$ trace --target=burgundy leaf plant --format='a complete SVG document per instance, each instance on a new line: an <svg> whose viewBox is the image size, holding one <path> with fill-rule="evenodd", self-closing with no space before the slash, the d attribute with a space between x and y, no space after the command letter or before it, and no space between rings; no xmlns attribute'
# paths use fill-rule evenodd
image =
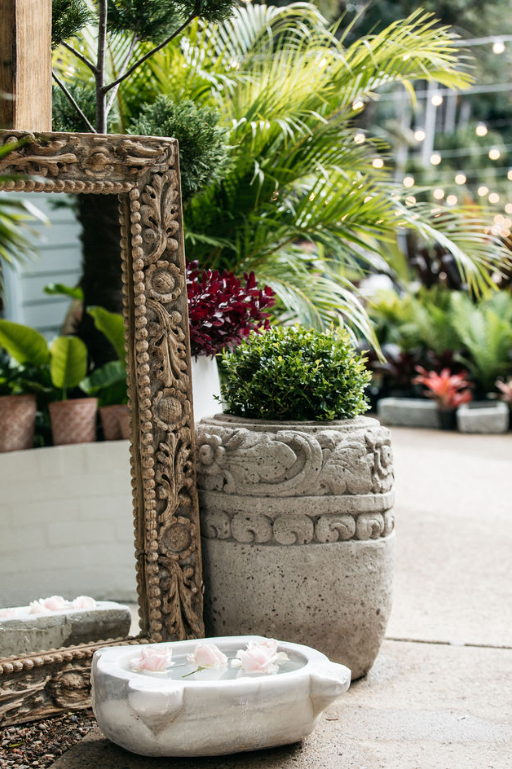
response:
<svg viewBox="0 0 512 769"><path fill-rule="evenodd" d="M226 348L232 349L253 331L265 330L269 328L269 314L265 311L275 304L275 294L269 287L259 288L254 273L245 273L243 281L231 272L206 269L202 271L196 261L187 263L187 281L191 350L193 356L207 355L214 356Z"/></svg>

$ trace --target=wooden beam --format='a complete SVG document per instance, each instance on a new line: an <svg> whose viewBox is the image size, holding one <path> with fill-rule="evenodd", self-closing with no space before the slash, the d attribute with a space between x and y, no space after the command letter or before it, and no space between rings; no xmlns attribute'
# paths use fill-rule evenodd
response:
<svg viewBox="0 0 512 769"><path fill-rule="evenodd" d="M51 73L51 0L0 0L0 95L8 97L0 99L0 128L33 131L51 131L52 80Z"/></svg>

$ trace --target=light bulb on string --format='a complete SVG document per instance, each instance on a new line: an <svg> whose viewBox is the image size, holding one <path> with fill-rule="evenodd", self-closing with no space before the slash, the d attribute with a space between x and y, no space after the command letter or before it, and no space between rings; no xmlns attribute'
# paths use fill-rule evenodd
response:
<svg viewBox="0 0 512 769"><path fill-rule="evenodd" d="M353 102L352 107L353 111L358 111L363 109L365 105L363 101L359 99Z"/></svg>
<svg viewBox="0 0 512 769"><path fill-rule="evenodd" d="M512 181L512 169L510 169L507 174L507 178Z"/></svg>
<svg viewBox="0 0 512 769"><path fill-rule="evenodd" d="M414 196L410 195L405 200L405 204L408 206L414 206L417 202L416 198Z"/></svg>
<svg viewBox="0 0 512 769"><path fill-rule="evenodd" d="M443 199L445 195L445 191L441 188L437 188L433 190L433 197L437 200L441 200Z"/></svg>
<svg viewBox="0 0 512 769"><path fill-rule="evenodd" d="M435 107L440 106L443 104L443 96L440 94L436 94L432 96L431 101L432 105L437 106Z"/></svg>
<svg viewBox="0 0 512 769"><path fill-rule="evenodd" d="M479 123L475 128L475 132L477 136L482 137L486 136L488 132L488 130L487 126L483 123Z"/></svg>
<svg viewBox="0 0 512 769"><path fill-rule="evenodd" d="M501 152L498 148L494 147L489 150L488 155L490 159L494 161L499 159L501 156Z"/></svg>
<svg viewBox="0 0 512 769"><path fill-rule="evenodd" d="M503 41L501 40L496 40L493 45L493 53L498 54L503 54L505 51L505 45Z"/></svg>
<svg viewBox="0 0 512 769"><path fill-rule="evenodd" d="M488 187L484 185L481 185L478 189L478 195L482 197L487 196L489 192L489 191Z"/></svg>
<svg viewBox="0 0 512 769"><path fill-rule="evenodd" d="M382 158L375 158L372 162L373 167L379 169L384 167L384 162Z"/></svg>
<svg viewBox="0 0 512 769"><path fill-rule="evenodd" d="M421 142L425 140L426 138L426 134L424 130L423 129L419 129L414 132L414 137L417 142Z"/></svg>
<svg viewBox="0 0 512 769"><path fill-rule="evenodd" d="M505 212L508 214L512 214L512 203L507 203L505 206Z"/></svg>
<svg viewBox="0 0 512 769"><path fill-rule="evenodd" d="M446 202L449 206L453 206L456 205L458 200L456 196L452 194L447 197Z"/></svg>
<svg viewBox="0 0 512 769"><path fill-rule="evenodd" d="M499 203L500 199L500 197L498 193L490 193L488 199L491 204L495 204Z"/></svg>
<svg viewBox="0 0 512 769"><path fill-rule="evenodd" d="M455 177L455 183L459 185L463 185L466 183L467 179L466 175L462 173L458 173Z"/></svg>
<svg viewBox="0 0 512 769"><path fill-rule="evenodd" d="M407 188L410 188L414 186L415 182L414 177L410 176L406 176L403 180L403 186Z"/></svg>
<svg viewBox="0 0 512 769"><path fill-rule="evenodd" d="M433 153L430 157L430 163L433 165L438 165L441 163L442 159L441 155L438 153Z"/></svg>
<svg viewBox="0 0 512 769"><path fill-rule="evenodd" d="M360 144L364 143L366 138L364 133L360 132L357 132L354 137L354 141L356 144Z"/></svg>

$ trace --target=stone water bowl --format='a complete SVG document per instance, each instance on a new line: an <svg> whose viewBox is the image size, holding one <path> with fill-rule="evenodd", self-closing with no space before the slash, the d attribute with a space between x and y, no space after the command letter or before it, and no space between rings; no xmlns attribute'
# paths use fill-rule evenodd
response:
<svg viewBox="0 0 512 769"><path fill-rule="evenodd" d="M233 636L150 645L155 649L172 651L173 666L165 672L137 672L131 668L145 647L135 646L108 647L95 652L92 666L93 708L100 728L104 735L118 745L132 752L146 756L193 757L221 755L273 747L297 742L311 733L322 711L350 687L350 671L345 666L332 662L322 653L303 645L279 641L277 650L288 655L289 660L281 664L277 674L249 674L229 666L238 649L244 649L250 642L258 644L266 640L259 636ZM186 655L193 653L198 643L214 644L228 657L229 665L220 669L208 669L193 673L198 667L187 661Z"/></svg>

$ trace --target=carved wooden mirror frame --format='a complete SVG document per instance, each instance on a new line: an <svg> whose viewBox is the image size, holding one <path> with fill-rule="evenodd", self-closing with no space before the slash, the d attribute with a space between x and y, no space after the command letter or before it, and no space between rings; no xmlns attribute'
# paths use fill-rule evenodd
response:
<svg viewBox="0 0 512 769"><path fill-rule="evenodd" d="M0 144L22 142L0 160L0 174L21 174L20 179L0 182L0 190L118 195L120 204L121 241L129 403L131 418L131 460L135 531L135 550L141 632L135 639L123 639L127 643L157 642L203 636L201 559L198 509L194 463L194 442L186 281L177 143L171 139L129 136L1 131ZM8 725L90 705L90 662L95 649L121 641L107 641L0 659L0 725Z"/></svg>

